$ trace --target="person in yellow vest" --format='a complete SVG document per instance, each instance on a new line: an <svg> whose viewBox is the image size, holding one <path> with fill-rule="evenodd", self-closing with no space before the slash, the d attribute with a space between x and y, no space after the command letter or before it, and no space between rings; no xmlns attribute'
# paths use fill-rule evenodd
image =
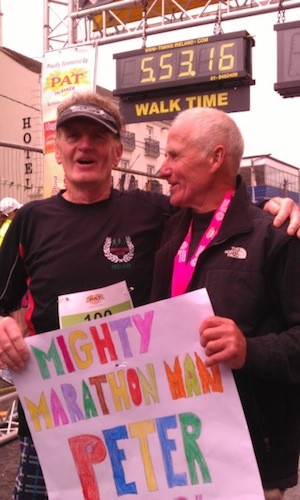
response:
<svg viewBox="0 0 300 500"><path fill-rule="evenodd" d="M1 245L4 237L17 211L17 210L23 205L16 200L16 199L9 197L4 197L0 202L1 223L2 222L0 229L0 245Z"/></svg>
<svg viewBox="0 0 300 500"><path fill-rule="evenodd" d="M1 246L5 235L7 231L19 208L23 206L19 201L14 198L8 197L4 197L0 202L0 246ZM22 332L23 332L24 337L27 333L27 328L25 320L25 313L27 306L27 295L25 294L22 300L20 309L15 310L10 314L16 321ZM9 373L3 371L0 376L6 375L10 380Z"/></svg>

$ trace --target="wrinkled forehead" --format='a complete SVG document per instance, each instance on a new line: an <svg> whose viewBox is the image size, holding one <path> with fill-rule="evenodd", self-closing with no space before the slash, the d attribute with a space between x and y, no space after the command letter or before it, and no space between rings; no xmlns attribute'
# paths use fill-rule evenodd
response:
<svg viewBox="0 0 300 500"><path fill-rule="evenodd" d="M178 125L173 125L170 130L168 135L167 142L167 148L178 149L180 149L186 147L189 143L191 135L190 131L185 127L181 127Z"/></svg>

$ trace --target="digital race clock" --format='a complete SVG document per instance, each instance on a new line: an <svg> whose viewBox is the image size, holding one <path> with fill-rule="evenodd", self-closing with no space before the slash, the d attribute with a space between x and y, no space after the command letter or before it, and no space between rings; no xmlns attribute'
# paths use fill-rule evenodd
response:
<svg viewBox="0 0 300 500"><path fill-rule="evenodd" d="M300 96L300 21L294 21L296 22L278 24L273 27L277 32L277 82L274 86L275 90L283 97L295 97Z"/></svg>
<svg viewBox="0 0 300 500"><path fill-rule="evenodd" d="M252 70L251 49L254 44L253 39L246 30L234 33L218 35L165 44L113 55L116 60L116 89L113 95L130 96L144 92L154 92L178 89L180 91L185 89L204 87L209 88L213 87L218 88L226 83L235 85L252 84Z"/></svg>

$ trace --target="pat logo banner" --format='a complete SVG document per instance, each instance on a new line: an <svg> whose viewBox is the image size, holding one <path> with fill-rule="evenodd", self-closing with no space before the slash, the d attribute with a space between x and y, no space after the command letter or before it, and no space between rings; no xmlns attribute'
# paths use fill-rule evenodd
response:
<svg viewBox="0 0 300 500"><path fill-rule="evenodd" d="M30 361L24 370L14 374L14 380L40 458L50 500L109 500L121 498L132 500L264 500L263 492L247 427L231 371L222 365L209 369L204 366L205 356L199 342L199 325L206 316L214 314L205 289L115 314L111 317L106 317L26 339L31 352Z"/></svg>
<svg viewBox="0 0 300 500"><path fill-rule="evenodd" d="M91 91L95 89L95 83L96 61L97 52L96 47L90 45L81 47L69 48L58 51L51 51L44 54L42 66L42 77L41 81L42 95L42 109L45 137L45 154L50 153L54 151L54 147L56 128L56 113L57 107L64 99L68 98L76 91L78 92Z"/></svg>
<svg viewBox="0 0 300 500"><path fill-rule="evenodd" d="M42 104L42 115L44 130L44 150L45 154L44 177L44 198L56 194L65 187L63 170L61 166L57 164L54 153L55 147L57 107L64 100L71 97L74 92L94 91L96 86L95 79L97 68L97 47L92 45L85 45L87 46L69 47L61 50L51 51L44 53L42 68L41 86Z"/></svg>

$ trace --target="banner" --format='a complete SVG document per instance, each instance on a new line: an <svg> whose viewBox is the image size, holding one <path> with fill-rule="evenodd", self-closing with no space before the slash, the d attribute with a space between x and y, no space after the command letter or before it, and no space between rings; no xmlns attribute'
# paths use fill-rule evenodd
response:
<svg viewBox="0 0 300 500"><path fill-rule="evenodd" d="M64 174L61 166L56 164L54 153L54 147L56 131L56 116L57 106L65 99L70 97L75 91L82 92L95 90L95 79L97 50L96 46L89 45L73 48L69 48L57 51L45 52L42 67L42 110L44 134L45 167L44 184L44 197L55 194L64 187Z"/></svg>
<svg viewBox="0 0 300 500"><path fill-rule="evenodd" d="M21 372L14 374L14 380L37 450L45 478L50 500L113 500L121 497L127 500L263 500L264 496L247 426L231 371L222 365L209 368L205 367L205 356L199 341L199 325L204 318L213 313L206 290L199 290L187 294L67 328L32 337L26 339L31 352L29 363Z"/></svg>

